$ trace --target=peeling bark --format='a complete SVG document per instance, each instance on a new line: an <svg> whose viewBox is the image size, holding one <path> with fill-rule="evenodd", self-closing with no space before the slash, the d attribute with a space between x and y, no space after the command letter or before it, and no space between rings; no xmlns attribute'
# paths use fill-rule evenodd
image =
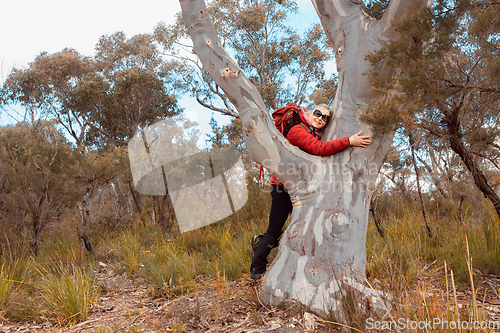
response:
<svg viewBox="0 0 500 333"><path fill-rule="evenodd" d="M264 102L256 89L220 45L203 0L180 0L184 22L193 41L195 52L216 84L223 89L238 111L242 122L249 156L282 181L289 192L294 206L290 224L282 238L278 254L265 276L261 294L266 302L280 303L289 300L297 300L319 314L323 314L327 311L342 313L341 295L346 288L358 290L375 309L382 306L374 291L363 286L366 268L366 233L371 197L379 170L392 142L392 135L381 136L366 149L351 148L329 157L312 156L291 145L275 128ZM376 97L370 91L370 83L364 73L368 71L370 64L365 59L366 53L378 50L384 41L398 37L391 24L406 12L414 12L428 1L420 0L393 0L381 20L377 21L370 17L361 1L341 0L312 0L320 18L327 36L335 51L339 80L337 92L332 107L333 116L325 131L326 140L352 135L362 129L365 135L370 133L369 127L358 120L358 116L369 109ZM381 75L389 74L392 68L383 68Z"/></svg>

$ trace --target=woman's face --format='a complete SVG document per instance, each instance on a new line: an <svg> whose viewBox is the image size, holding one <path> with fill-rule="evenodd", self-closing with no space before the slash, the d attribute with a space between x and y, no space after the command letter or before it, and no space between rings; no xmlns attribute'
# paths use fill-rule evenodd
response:
<svg viewBox="0 0 500 333"><path fill-rule="evenodd" d="M312 126L317 129L320 129L324 127L328 121L330 114L329 110L325 108L320 107L315 109L314 110L310 115L310 119L309 119Z"/></svg>

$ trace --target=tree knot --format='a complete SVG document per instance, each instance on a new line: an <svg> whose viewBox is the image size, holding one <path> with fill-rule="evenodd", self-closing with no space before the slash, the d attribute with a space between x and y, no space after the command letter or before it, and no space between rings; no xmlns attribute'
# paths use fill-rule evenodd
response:
<svg viewBox="0 0 500 333"><path fill-rule="evenodd" d="M226 68L221 70L221 76L226 79L231 78L238 78L239 76L239 71L235 71L229 68Z"/></svg>

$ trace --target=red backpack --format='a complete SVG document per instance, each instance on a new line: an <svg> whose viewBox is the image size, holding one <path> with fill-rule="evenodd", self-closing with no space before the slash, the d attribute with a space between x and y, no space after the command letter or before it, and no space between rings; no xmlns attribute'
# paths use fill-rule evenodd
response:
<svg viewBox="0 0 500 333"><path fill-rule="evenodd" d="M278 131L286 138L289 131L293 126L303 123L304 121L302 118L301 111L307 111L303 108L299 108L295 103L290 103L289 105L282 107L277 107L272 114L272 118ZM262 166L260 166L259 179L262 179L264 186L264 171Z"/></svg>
<svg viewBox="0 0 500 333"><path fill-rule="evenodd" d="M275 110L272 114L272 118L274 122L277 129L286 137L290 129L295 125L299 124L303 122L300 112L303 108L299 108L295 103L291 103L288 105L283 107L279 107L275 109Z"/></svg>

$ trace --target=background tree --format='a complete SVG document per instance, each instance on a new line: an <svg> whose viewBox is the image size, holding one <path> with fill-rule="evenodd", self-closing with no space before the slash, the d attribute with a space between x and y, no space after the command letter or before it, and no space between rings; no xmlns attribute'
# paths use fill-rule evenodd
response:
<svg viewBox="0 0 500 333"><path fill-rule="evenodd" d="M82 147L85 139L85 134L88 127L88 115L77 112L72 104L72 89L88 74L95 70L94 64L90 58L82 56L73 49L66 49L51 55L42 52L26 69L13 69L5 81L2 90L2 105L11 103L18 104L26 110L31 124L35 123L38 119L46 119L55 118L58 122L75 141L78 147Z"/></svg>
<svg viewBox="0 0 500 333"><path fill-rule="evenodd" d="M193 185L202 181L201 175L212 175L211 170L206 170L207 164L207 158L205 154L199 154L198 142L200 135L200 131L196 128L197 123L190 121L182 114L161 122L161 128L163 135L154 140L150 139L148 149L151 155L151 160L162 161L169 160L169 163L163 163L161 171L164 176L166 193L162 196L156 196L153 201L157 209L153 209L157 214L157 220L162 229L163 234L174 230L175 217L171 194L190 184ZM156 137L152 131L148 134ZM144 164L138 160L137 164ZM172 161L173 157L177 158ZM176 194L180 195L178 191Z"/></svg>
<svg viewBox="0 0 500 333"><path fill-rule="evenodd" d="M390 182L386 187L394 188L393 193L397 193L396 195L402 197L406 202L410 201L410 187L412 174L410 169L411 159L401 147L401 145L399 150L393 146L390 149L387 155L384 163L380 171L380 177L383 177L382 183Z"/></svg>
<svg viewBox="0 0 500 333"><path fill-rule="evenodd" d="M341 311L335 297L341 287L347 285L358 290L363 294L370 294L355 279L364 279L366 264L366 227L368 220L370 198L379 169L392 141L392 135L381 136L367 149L351 149L329 157L312 156L295 147L291 147L274 127L265 102L258 90L223 48L214 28L209 13L202 0L180 0L184 21L193 41L195 52L212 78L225 92L239 112L250 157L276 175L286 186L294 204L291 222L284 235L277 255L265 277L262 295L266 301L282 302L288 299L298 300L316 312L330 311ZM376 96L370 93L370 82L364 74L369 70L370 64L365 58L366 53L378 50L384 41L400 37L393 28L392 22L401 20L404 13L414 13L427 1L401 1L391 2L380 20L373 20L363 4L349 1L313 1L327 36L335 52L339 79L337 91L332 107L333 119L326 128L324 136L326 140L353 134L366 127L358 119L375 101ZM390 73L392 67L384 67L385 73Z"/></svg>
<svg viewBox="0 0 500 333"><path fill-rule="evenodd" d="M107 150L103 152L95 151L90 151L86 153L77 150L73 153L77 156L73 164L67 166L73 171L75 179L81 186L83 190L78 204L78 208L80 215L80 221L77 232L80 243L80 255L83 256L83 247L91 254L94 255L93 247L89 238L89 232L88 228L91 221L91 215L96 213L93 209L92 204L92 200L95 195L107 185L119 182L120 177L126 178L127 176L131 178L128 171L129 169L128 157L124 148L117 147L111 150Z"/></svg>
<svg viewBox="0 0 500 333"><path fill-rule="evenodd" d="M2 91L2 104L18 103L31 114L51 118L55 118L58 122L75 141L77 146L83 148L93 145L99 149L111 148L124 145L138 129L179 113L180 109L171 87L164 82L168 73L151 38L147 35L138 35L128 39L120 32L113 35L101 37L96 49L96 55L94 59L82 56L74 50L68 49L53 54L41 53L26 69L14 69L9 75L4 83Z"/></svg>
<svg viewBox="0 0 500 333"><path fill-rule="evenodd" d="M78 165L74 167L79 179L86 188L80 203L81 223L79 230L79 238L88 250L92 249L87 234L90 200L102 186L106 185L121 172L123 177L125 168L115 168L115 162L104 156L106 151L112 155L121 155L119 151L113 152L116 147L124 146L137 131L160 120L178 114L181 110L169 84L168 76L170 69L160 57L156 46L149 35L138 35L129 39L121 32L108 36L103 36L97 45L95 58L84 57L69 48L53 54L41 53L26 69L14 69L9 75L2 89L2 106L10 103L22 105L31 115L33 123L35 116L55 119L75 141L79 158L75 160ZM103 152L94 154L95 150Z"/></svg>
<svg viewBox="0 0 500 333"><path fill-rule="evenodd" d="M209 3L208 8L222 43L234 56L251 81L259 91L269 109L294 102L300 104L310 104L309 94L313 91L313 85L325 83L324 63L331 58L328 45L319 25L311 25L302 36L293 28L297 24L291 19L297 12L297 4L293 1L242 1L238 0L222 1L216 0ZM184 90L196 98L201 105L215 111L232 116L238 117L231 100L210 77L200 63L190 55L189 47L184 40L189 36L179 16L175 25L169 26L160 23L155 30L155 37L164 47L164 53L182 59L183 64L191 72L185 79Z"/></svg>
<svg viewBox="0 0 500 333"><path fill-rule="evenodd" d="M55 220L65 209L73 206L81 193L81 189L76 181L71 167L75 161L75 155L70 144L61 132L57 130L53 122L39 121L29 127L26 123L19 123L15 126L8 126L0 128L0 177L2 186L0 194L0 215L3 222L11 221L17 224L16 228L21 231L28 226L31 230L31 249L37 253L41 232L48 223Z"/></svg>
<svg viewBox="0 0 500 333"><path fill-rule="evenodd" d="M177 101L175 88L169 78L171 71L170 65L161 58L156 45L150 35L136 35L129 39L121 32L109 36L101 37L96 47L96 53L95 60L101 79L105 81L110 90L104 90L107 97L107 103L102 104L102 108L94 108L92 113L91 120L92 127L89 133L89 142L101 146L124 146L137 131L158 121L178 114L181 110ZM83 108L88 108L87 102L99 95L100 89L96 91L91 86L89 90L82 86L81 94L77 100L83 103ZM103 85L98 83L98 88Z"/></svg>
<svg viewBox="0 0 500 333"><path fill-rule="evenodd" d="M230 123L221 127L212 116L210 123L211 129L213 134L208 136L207 143L211 144L211 148L228 148L233 149L241 155L246 170L248 171L252 170L256 165L249 157L246 148L241 120L238 118L233 118Z"/></svg>
<svg viewBox="0 0 500 333"><path fill-rule="evenodd" d="M500 20L498 16L500 5L498 1L487 1L438 1L434 7L423 12L419 16L409 17L398 24L398 31L405 36L411 37L411 43L403 43L399 41L392 41L370 58L376 66L389 64L400 69L386 80L373 79L375 91L385 95L389 91L398 91L393 97L384 101L363 118L379 132L390 131L396 128L404 127L437 138L456 154L470 173L476 186L493 204L500 216L500 199L493 189L488 178L489 170L498 169L498 160L499 152L498 139L500 132L498 126L500 108L499 51L498 37L500 29Z"/></svg>

